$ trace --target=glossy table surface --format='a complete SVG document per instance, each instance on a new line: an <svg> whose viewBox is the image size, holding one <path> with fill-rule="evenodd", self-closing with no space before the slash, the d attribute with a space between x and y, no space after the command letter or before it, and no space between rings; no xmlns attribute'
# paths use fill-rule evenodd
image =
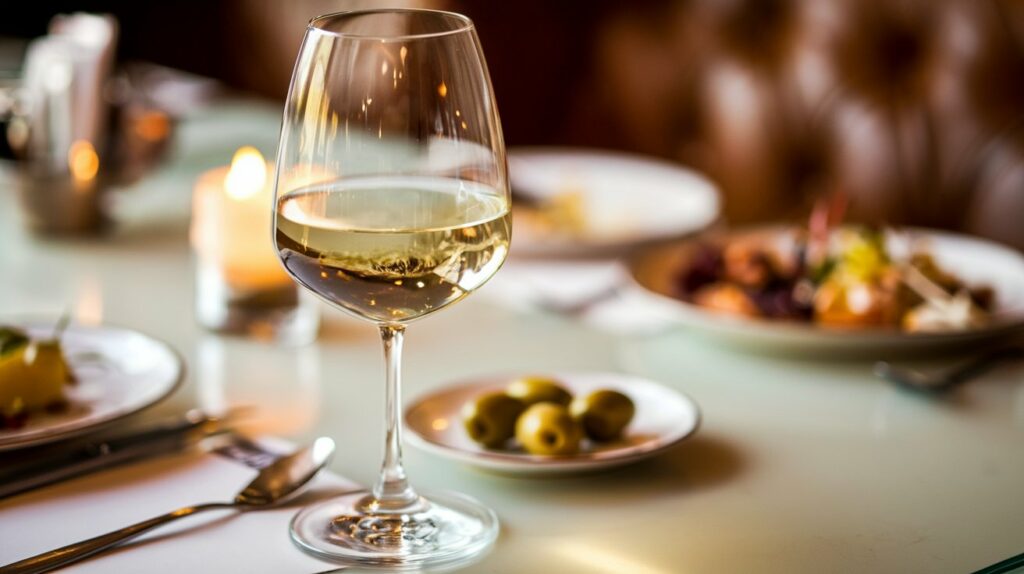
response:
<svg viewBox="0 0 1024 574"><path fill-rule="evenodd" d="M1024 365L1008 365L991 372L946 401L937 403L901 393L872 377L871 362L742 354L681 330L631 337L600 331L573 320L539 312L514 311L481 294L410 327L406 342L405 397L412 397L450 381L498 372L619 371L648 377L685 392L704 410L701 430L680 447L653 460L599 475L528 480L487 474L407 448L406 468L420 489L450 489L473 495L496 510L504 527L495 549L470 572L627 572L638 574L701 572L971 572L1024 550ZM182 354L189 369L185 385L167 401L135 418L138 422L225 400L259 406L253 430L301 441L319 435L333 436L341 447L332 469L368 484L379 465L383 436L383 364L376 328L326 310L320 341L301 348L280 347L205 333L193 320L193 262L187 236L191 187L200 170L227 162L237 146L250 143L273 155L279 118L276 106L238 101L198 113L181 124L172 161L157 173L118 196L119 229L106 238L74 241L38 238L26 232L10 184L0 189L0 315L58 316L69 305L78 321L106 322L131 327L166 340Z"/></svg>

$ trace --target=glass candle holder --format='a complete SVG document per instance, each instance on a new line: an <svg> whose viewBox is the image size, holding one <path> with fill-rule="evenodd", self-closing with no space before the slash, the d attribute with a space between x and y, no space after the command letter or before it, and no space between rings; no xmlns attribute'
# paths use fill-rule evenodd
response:
<svg viewBox="0 0 1024 574"><path fill-rule="evenodd" d="M281 267L270 238L272 190L268 186L268 171L272 170L254 148L242 148L236 154L231 166L209 170L201 175L194 190L191 237L196 259L196 315L200 324L213 331L293 344L303 344L315 340L319 325L318 302L308 294L302 292Z"/></svg>
<svg viewBox="0 0 1024 574"><path fill-rule="evenodd" d="M101 233L110 227L108 190L100 169L99 158L93 145L85 140L73 143L68 154L67 167L53 161L24 162L19 166L17 179L22 210L30 229L42 235L89 235Z"/></svg>

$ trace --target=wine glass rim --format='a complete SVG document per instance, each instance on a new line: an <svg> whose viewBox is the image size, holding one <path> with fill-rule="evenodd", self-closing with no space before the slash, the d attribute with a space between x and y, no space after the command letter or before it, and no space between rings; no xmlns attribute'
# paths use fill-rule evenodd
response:
<svg viewBox="0 0 1024 574"><path fill-rule="evenodd" d="M340 11L320 15L313 18L308 23L307 30L346 39L388 41L397 41L440 37L473 31L474 27L472 20L466 16L455 12L430 9L400 8L382 8L378 9L371 9ZM449 30L434 32L411 34L397 34L393 35L353 33L329 30L324 27L325 22L360 16L379 14L412 14L414 13L449 17L461 23L459 27Z"/></svg>

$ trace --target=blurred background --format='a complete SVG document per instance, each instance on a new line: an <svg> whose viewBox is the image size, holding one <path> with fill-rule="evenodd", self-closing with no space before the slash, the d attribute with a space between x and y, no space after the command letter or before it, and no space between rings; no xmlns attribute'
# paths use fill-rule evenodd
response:
<svg viewBox="0 0 1024 574"><path fill-rule="evenodd" d="M848 195L853 219L961 230L1024 248L1024 1L1012 0L662 0L566 2L437 0L386 3L453 10L467 14L476 22L491 71L509 145L578 145L619 149L653 155L692 166L713 178L724 191L726 218L732 223L803 218L815 197L840 191ZM6 82L21 74L27 40L45 34L53 15L81 11L114 14L119 24L118 63L147 62L217 80L223 89L283 102L305 21L314 15L381 3L317 0L225 0L218 2L176 2L173 7L150 3L85 0L26 3L0 21L0 69Z"/></svg>

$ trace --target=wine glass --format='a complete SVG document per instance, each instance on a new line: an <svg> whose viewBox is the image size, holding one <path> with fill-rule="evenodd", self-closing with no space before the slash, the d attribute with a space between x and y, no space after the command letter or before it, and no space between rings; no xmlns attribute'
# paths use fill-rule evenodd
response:
<svg viewBox="0 0 1024 574"><path fill-rule="evenodd" d="M506 158L499 119L485 62L472 22L462 15L440 11L395 9L337 13L310 21L295 67L284 114L276 175L274 235L279 257L294 280L331 304L380 327L387 367L386 443L380 476L371 490L347 495L305 508L292 520L291 538L310 553L346 563L402 569L457 564L485 550L497 537L498 523L493 512L469 497L452 493L418 494L408 482L401 460L400 382L402 341L406 324L460 300L489 280L508 254L511 222Z"/></svg>

